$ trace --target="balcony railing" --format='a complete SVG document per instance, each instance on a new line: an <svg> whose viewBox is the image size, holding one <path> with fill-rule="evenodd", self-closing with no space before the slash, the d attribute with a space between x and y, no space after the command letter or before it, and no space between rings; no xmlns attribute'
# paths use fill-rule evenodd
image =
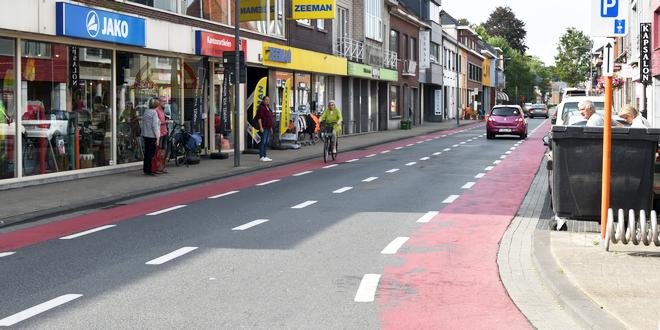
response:
<svg viewBox="0 0 660 330"><path fill-rule="evenodd" d="M352 61L362 63L364 62L364 43L353 39L344 37L337 38L337 43L335 53L338 56L340 56Z"/></svg>
<svg viewBox="0 0 660 330"><path fill-rule="evenodd" d="M417 62L412 60L407 60L403 61L403 68L402 75L405 76L415 76L416 74L417 66Z"/></svg>
<svg viewBox="0 0 660 330"><path fill-rule="evenodd" d="M384 50L383 65L383 66L387 68L396 70L397 68L397 62L398 56L397 52L393 52L388 50Z"/></svg>

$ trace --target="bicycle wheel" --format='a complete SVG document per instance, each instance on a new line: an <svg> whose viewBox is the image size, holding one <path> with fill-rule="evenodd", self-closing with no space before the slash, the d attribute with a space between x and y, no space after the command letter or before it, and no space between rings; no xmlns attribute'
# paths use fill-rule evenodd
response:
<svg viewBox="0 0 660 330"><path fill-rule="evenodd" d="M337 155L338 144L334 149L336 150L333 152L332 147L332 142L330 148L329 153L331 153L333 162L335 159L336 161Z"/></svg>
<svg viewBox="0 0 660 330"><path fill-rule="evenodd" d="M324 138L323 158L324 162L327 162L329 148L330 144L327 138Z"/></svg>

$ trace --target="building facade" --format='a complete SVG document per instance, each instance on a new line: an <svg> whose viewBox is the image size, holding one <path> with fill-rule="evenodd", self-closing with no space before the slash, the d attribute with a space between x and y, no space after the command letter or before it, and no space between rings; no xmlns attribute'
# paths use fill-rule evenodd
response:
<svg viewBox="0 0 660 330"><path fill-rule="evenodd" d="M464 48L467 55L467 97L466 99L468 104L471 108L485 114L482 100L483 94L483 85L482 81L483 77L483 62L485 58L481 53L480 46L481 40L477 33L467 27L462 26L458 28L458 33L459 41Z"/></svg>

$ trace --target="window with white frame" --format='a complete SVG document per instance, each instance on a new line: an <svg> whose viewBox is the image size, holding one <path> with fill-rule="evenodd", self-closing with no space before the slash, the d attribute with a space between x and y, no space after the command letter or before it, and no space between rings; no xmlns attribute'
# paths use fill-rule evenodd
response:
<svg viewBox="0 0 660 330"><path fill-rule="evenodd" d="M382 41L383 38L382 33L382 16L383 0L365 0L365 34L366 38L368 38L379 41Z"/></svg>
<svg viewBox="0 0 660 330"><path fill-rule="evenodd" d="M438 24L441 24L440 19L440 15L441 7L435 3L431 1L429 1L429 19Z"/></svg>
<svg viewBox="0 0 660 330"><path fill-rule="evenodd" d="M300 19L296 20L297 23L301 25L310 26L312 25L311 20L312 19Z"/></svg>
<svg viewBox="0 0 660 330"><path fill-rule="evenodd" d="M433 63L439 63L439 55L440 57L439 50L439 46L437 43L433 43L432 41L431 45L430 56L430 61Z"/></svg>
<svg viewBox="0 0 660 330"><path fill-rule="evenodd" d="M325 30L325 20L323 19L317 19L317 28L320 30Z"/></svg>

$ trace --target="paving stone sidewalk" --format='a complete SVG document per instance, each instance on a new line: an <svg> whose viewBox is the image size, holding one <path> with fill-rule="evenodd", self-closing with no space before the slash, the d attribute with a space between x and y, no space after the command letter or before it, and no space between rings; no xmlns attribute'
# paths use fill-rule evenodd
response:
<svg viewBox="0 0 660 330"><path fill-rule="evenodd" d="M240 154L241 167L234 167L233 155L223 160L202 159L201 164L181 167L168 166L168 174L152 177L142 176L141 163L124 169L114 169L114 173L83 178L78 175L71 176L74 180L54 182L50 179L37 180L30 186L8 189L10 186L0 184L0 198L2 205L0 216L0 228L13 224L54 216L71 212L102 207L111 207L113 203L117 203L139 197L252 172L263 169L317 158L321 160L322 143L295 150L270 150L268 154L274 161L270 163L258 162L258 155ZM455 120L441 123L426 123L421 126L416 126L409 130L394 130L342 137L339 141L340 153L355 150L439 131L452 129L457 127ZM474 125L479 123L473 121L461 121L461 126Z"/></svg>

